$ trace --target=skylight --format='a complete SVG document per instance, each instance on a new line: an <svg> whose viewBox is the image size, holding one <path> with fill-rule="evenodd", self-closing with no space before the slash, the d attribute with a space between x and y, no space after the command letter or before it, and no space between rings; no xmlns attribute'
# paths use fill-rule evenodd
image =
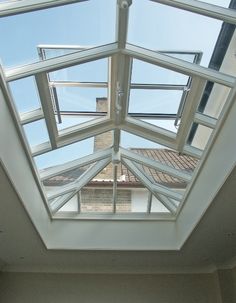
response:
<svg viewBox="0 0 236 303"><path fill-rule="evenodd" d="M175 220L186 203L205 157L223 120L231 99L231 92L236 79L225 71L221 73L221 63L216 69L213 64L217 41L224 38L221 28L236 23L233 9L219 9L220 1L211 1L215 6L198 1L172 1L129 0L107 1L68 1L74 3L57 6L56 1L37 1L38 7L29 0L0 3L2 17L0 28L3 43L0 52L7 87L11 95L10 106L14 108L14 116L22 133L46 201L46 207L52 218L120 219L158 219ZM18 42L24 38L26 43ZM206 36L202 38L204 30Z"/></svg>

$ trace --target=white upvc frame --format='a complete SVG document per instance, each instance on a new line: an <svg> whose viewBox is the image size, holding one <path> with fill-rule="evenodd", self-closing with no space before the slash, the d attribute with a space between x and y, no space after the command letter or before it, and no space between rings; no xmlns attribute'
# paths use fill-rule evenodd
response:
<svg viewBox="0 0 236 303"><path fill-rule="evenodd" d="M187 145L186 144L183 150L183 153L196 158L198 159L202 159L201 158L203 154L203 151L202 150L197 148L193 146Z"/></svg>
<svg viewBox="0 0 236 303"><path fill-rule="evenodd" d="M162 164L161 162L143 156L137 153L130 151L126 149L120 148L121 156L121 158L124 158L132 161L133 162L137 162L143 165L157 170L172 176L183 180L188 183L190 182L192 178L192 174L183 172L170 166Z"/></svg>
<svg viewBox="0 0 236 303"><path fill-rule="evenodd" d="M108 86L109 85L105 82L85 82L67 81L49 81L50 88L51 87L79 87L96 88L107 88Z"/></svg>
<svg viewBox="0 0 236 303"><path fill-rule="evenodd" d="M236 85L231 89L223 108L220 116L213 131L205 148L204 152L202 152L202 154L201 165L199 166L195 169L193 174L191 186L188 186L184 195L183 203L180 206L177 211L176 217L178 217L180 214L189 195L190 195L195 183L197 182L199 174L200 174L206 161L207 161L212 148L213 147L215 142L218 138L220 135L222 127L229 114L231 109L235 103L236 97ZM234 158L234 162L235 164L235 159ZM233 164L234 167L236 165L234 164Z"/></svg>
<svg viewBox="0 0 236 303"><path fill-rule="evenodd" d="M168 200L165 201L167 201L170 199L174 199L177 201L182 201L183 195L182 193L178 193L166 186L157 182L154 177L145 172L141 164L134 161L128 160L126 161L130 162L128 163L137 169L144 179L144 180L148 180L152 185L152 192L154 191L156 195L158 193L159 198L163 200L164 199L165 200L165 196ZM176 208L177 207L173 200L172 200L167 203L168 204L174 204ZM137 177L138 179L138 174Z"/></svg>
<svg viewBox="0 0 236 303"><path fill-rule="evenodd" d="M221 20L227 23L236 24L236 14L235 10L230 9L215 5L200 1L190 0L150 0L150 1L170 6L184 10L185 10L212 18Z"/></svg>
<svg viewBox="0 0 236 303"><path fill-rule="evenodd" d="M145 174L145 173L140 170L133 162L127 159L122 159L122 161L127 168L134 174L150 192L173 214L177 211L177 207L173 205L167 197L171 196L172 198L172 192L168 190L165 191L166 196L164 199L163 196L162 187L158 188L153 184Z"/></svg>
<svg viewBox="0 0 236 303"><path fill-rule="evenodd" d="M194 122L205 126L213 129L216 127L217 123L217 119L206 115L201 113L196 112L194 118Z"/></svg>
<svg viewBox="0 0 236 303"><path fill-rule="evenodd" d="M122 130L133 134L139 136L143 138L168 147L169 148L174 149L176 146L176 135L175 133L170 131L142 121L131 117L127 117L125 120L124 125L122 125Z"/></svg>
<svg viewBox="0 0 236 303"><path fill-rule="evenodd" d="M162 90L182 90L182 91L188 87L186 85L182 85L164 84L153 84L135 83L131 83L130 85L130 89L145 89Z"/></svg>
<svg viewBox="0 0 236 303"><path fill-rule="evenodd" d="M48 84L48 78L46 73L40 73L36 75L35 76L36 83L38 90L38 91L40 98L44 115L47 128L51 145L52 149L56 149L57 147L57 142L58 132L56 122L53 105L52 102L51 93Z"/></svg>
<svg viewBox="0 0 236 303"><path fill-rule="evenodd" d="M195 113L197 110L207 81L202 79L198 77L193 77L189 93L188 94L185 104L182 115L181 120L177 134L176 140L177 142L177 150L181 153L182 153L186 144L191 127L194 119Z"/></svg>
<svg viewBox="0 0 236 303"><path fill-rule="evenodd" d="M227 22L228 23L236 24L236 14L234 10L229 9L199 1L189 0L150 0L150 1L163 4L185 10L202 15ZM12 15L43 9L64 5L87 1L89 0L39 0L36 2L33 0L23 0L19 1L0 3L0 17ZM122 13L126 13L127 9L123 9L119 7ZM127 19L120 16L120 19L125 21ZM129 6L133 1L128 0Z"/></svg>
<svg viewBox="0 0 236 303"><path fill-rule="evenodd" d="M232 76L192 63L176 58L168 56L162 53L143 48L138 46L132 45L127 43L125 49L122 49L121 52L136 59L140 60L168 69L190 76L190 77L197 76L206 80L221 84L231 88L234 86L236 78Z"/></svg>
<svg viewBox="0 0 236 303"><path fill-rule="evenodd" d="M97 121L89 121L80 125L78 125L64 129L63 131L59 132L59 135L57 139L57 147L63 147L70 144L92 137L111 130L113 126L112 122L108 119L106 118L99 118L95 120ZM32 147L32 156L37 156L45 153L52 150L52 148L49 142L46 142Z"/></svg>
<svg viewBox="0 0 236 303"><path fill-rule="evenodd" d="M60 196L51 201L51 202L49 201L48 205L51 212L51 215L53 215L59 211L72 197L78 193L76 192L78 191L74 190L71 192L67 193L67 195L66 197L62 196Z"/></svg>
<svg viewBox="0 0 236 303"><path fill-rule="evenodd" d="M0 17L4 17L19 14L33 11L38 10L50 8L58 6L76 3L83 2L89 0L37 0L37 2L34 0L23 0L19 1L9 1L5 3L1 3L0 6Z"/></svg>
<svg viewBox="0 0 236 303"><path fill-rule="evenodd" d="M117 185L118 181L117 183L118 170L118 166L114 164L112 164L113 176L113 186L112 203L112 209L113 213L116 213L117 195Z"/></svg>
<svg viewBox="0 0 236 303"><path fill-rule="evenodd" d="M141 164L134 161L131 161L133 166L137 168L140 172L139 174L141 173L143 178L145 178L145 180L149 180L150 183L151 181L152 187L152 191L154 191L156 199L158 196L158 200L174 214L176 212L178 204L172 199L174 198L170 198L170 196L162 194L163 189L165 189L169 190L169 188L164 185L160 184L156 181L154 177L145 172ZM183 200L182 197L184 196L182 196L178 198L182 200ZM172 188L171 191L172 192L173 192ZM173 193L170 193L170 194L171 195ZM177 201L179 202L181 200Z"/></svg>
<svg viewBox="0 0 236 303"><path fill-rule="evenodd" d="M113 56L111 60L111 94L110 99L111 97L111 104L110 111L111 119L115 122L115 126L116 125L122 124L126 116L127 112L129 96L129 92L131 72L132 59L128 56L123 55L119 51L119 53Z"/></svg>
<svg viewBox="0 0 236 303"><path fill-rule="evenodd" d="M127 117L123 126L122 124L122 130L141 137L143 138L162 145L167 147L171 149L177 149L176 134L170 131L147 123L140 120L129 117ZM200 159L202 155L202 151L199 149L192 146L190 146L186 144L183 149L183 153L187 154L198 159Z"/></svg>
<svg viewBox="0 0 236 303"><path fill-rule="evenodd" d="M110 156L111 156L111 149L112 148L104 150L98 151L90 155L82 157L78 159L64 163L64 164L58 166L52 167L46 170L43 170L39 172L41 181L43 181L53 177L59 174L64 173L75 168L85 166L104 159Z"/></svg>
<svg viewBox="0 0 236 303"><path fill-rule="evenodd" d="M148 196L147 207L147 213L150 214L151 213L152 203L152 194L149 190Z"/></svg>
<svg viewBox="0 0 236 303"><path fill-rule="evenodd" d="M109 101L110 99L109 108L110 117L114 124L114 128L117 128L114 132L114 139L113 145L114 151L118 151L120 143L120 125L124 124L125 115L126 117L129 95L129 91L131 68L131 58L120 53L119 53L112 56L111 60L110 69L111 76L109 82L110 88Z"/></svg>
<svg viewBox="0 0 236 303"><path fill-rule="evenodd" d="M41 108L38 108L38 109L23 113L19 114L20 120L21 125L24 125L44 118L44 114Z"/></svg>
<svg viewBox="0 0 236 303"><path fill-rule="evenodd" d="M31 156L34 157L41 155L48 152L52 151L52 148L50 142L44 142L42 143L31 147Z"/></svg>
<svg viewBox="0 0 236 303"><path fill-rule="evenodd" d="M120 48L124 48L126 43L127 38L128 26L129 8L129 6L132 4L132 0L126 0L127 7L126 8L122 7L122 0L117 0L117 8L116 13L117 11L116 22L116 40L118 43L118 47Z"/></svg>
<svg viewBox="0 0 236 303"><path fill-rule="evenodd" d="M71 222L75 220L83 221L94 220L98 220L107 222L112 221L112 222L121 221L125 222L128 221L133 222L137 221L146 222L157 222L155 221L164 222L173 222L175 221L175 217L169 212L137 213L139 212L121 213L115 213L115 214L112 212L108 213L101 213L103 212L97 213L91 213L67 212L69 211L64 212L60 211L52 214L51 215L53 221L60 221L61 223L64 221L69 221Z"/></svg>
<svg viewBox="0 0 236 303"><path fill-rule="evenodd" d="M113 124L112 123L108 118L102 117L103 118L98 118L94 120L83 123L80 125L67 128L59 132L58 142L58 146L60 147L86 139L109 131L113 128Z"/></svg>
<svg viewBox="0 0 236 303"><path fill-rule="evenodd" d="M19 66L14 68L8 69L5 72L7 82L13 81L19 79L30 76L34 76L39 73L46 72L51 72L55 71L59 69L67 68L78 64L85 63L89 61L93 61L109 57L119 51L117 43L108 44L84 50L70 54L65 55L33 63L26 65Z"/></svg>
<svg viewBox="0 0 236 303"><path fill-rule="evenodd" d="M60 196L68 193L73 191L78 192L80 191L82 187L86 185L89 182L100 172L110 163L111 159L111 157L107 157L107 158L101 160L97 162L86 170L82 175L78 177L78 179L73 182L73 183L62 186L61 186L57 189L48 193L47 197L49 201Z"/></svg>
<svg viewBox="0 0 236 303"><path fill-rule="evenodd" d="M129 92L131 69L131 58L123 55L120 53L116 53L118 54L113 55L110 61L109 89L109 111L111 120L114 121L115 127L113 133L113 147L114 153L118 152L120 144L120 138L121 132L118 126L124 122L126 109L128 103L129 97ZM116 19L116 40L118 44L119 49L125 47L127 38L128 26L129 11L128 7L124 9L122 6L122 0L117 0ZM113 210L115 213L116 201L117 180L114 178L113 192ZM113 169L114 177L116 176L117 178L117 167L113 164ZM132 4L132 0L129 0L126 2L128 6Z"/></svg>

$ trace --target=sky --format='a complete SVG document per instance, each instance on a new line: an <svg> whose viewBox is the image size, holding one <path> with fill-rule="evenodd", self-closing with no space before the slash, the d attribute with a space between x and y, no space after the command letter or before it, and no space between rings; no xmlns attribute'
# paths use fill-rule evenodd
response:
<svg viewBox="0 0 236 303"><path fill-rule="evenodd" d="M115 36L116 0L90 0L85 2L3 18L0 21L0 34L1 38L0 55L2 65L7 68L38 61L37 46L43 44L96 46L114 42ZM145 0L134 0L130 10L128 42L146 48L154 50L199 51L203 52L201 64L207 67L222 23L216 20ZM144 111L151 112L163 111L176 113L181 96L177 90L169 93L162 91L131 90L129 111L134 112ZM66 110L82 110L95 109L95 100L98 93L100 98L107 96L107 89L93 89L63 88L58 90L60 106ZM50 75L53 80L99 81L107 81L107 59L59 71ZM186 81L187 77L135 60L133 66L132 81L144 83L160 83L181 84ZM10 86L18 111L23 112L38 108L40 103L34 79L32 77L12 82ZM83 156L92 151L93 145L92 139L88 139L37 158L36 163L40 168L54 165ZM48 135L44 121L39 121L23 127L32 146L48 140ZM123 134L123 146L127 147L133 144L144 144L143 138L138 140L131 135ZM228 6L229 0L208 0L209 3ZM176 129L167 122L162 125L176 132ZM75 121L65 121L61 128L69 125ZM148 96L148 101L144 105L143 100ZM64 155L70 155L69 159ZM149 147L145 142L145 147Z"/></svg>

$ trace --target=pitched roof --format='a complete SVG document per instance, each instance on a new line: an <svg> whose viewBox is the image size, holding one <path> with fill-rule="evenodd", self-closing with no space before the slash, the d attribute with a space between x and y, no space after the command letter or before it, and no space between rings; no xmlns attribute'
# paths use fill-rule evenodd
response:
<svg viewBox="0 0 236 303"><path fill-rule="evenodd" d="M132 151L150 159L155 160L161 163L182 171L191 173L197 165L198 160L190 156L184 155L172 150L164 149L151 149L133 148ZM186 187L186 182L182 180L167 174L143 165L140 165L141 170L145 172L148 177L152 182L160 184L168 187L181 188ZM71 171L64 172L44 181L44 186L58 186L65 185L71 182L73 182L78 178L86 171L86 167L81 168L76 168L69 170ZM119 182L119 185L128 186L142 186L141 182L129 171L125 165L121 164L120 169L120 173L122 177ZM111 177L104 175L100 176L94 180L90 181L88 186L97 185L109 185L112 181Z"/></svg>
<svg viewBox="0 0 236 303"><path fill-rule="evenodd" d="M166 149L148 149L132 149L132 151L136 152L144 156L157 161L174 168L184 172L191 173L197 165L198 160L192 157L186 155L182 155L175 151ZM169 187L186 187L186 182L182 180L167 174L143 165L140 165L140 167L152 181L159 184ZM126 181L133 183L134 182L139 182L137 178L133 174L128 171L126 167L122 165L122 172L126 177Z"/></svg>

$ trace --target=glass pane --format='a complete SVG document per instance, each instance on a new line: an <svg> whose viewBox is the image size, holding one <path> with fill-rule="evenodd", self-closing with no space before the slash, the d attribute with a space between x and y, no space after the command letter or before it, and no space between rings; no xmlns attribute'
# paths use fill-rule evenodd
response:
<svg viewBox="0 0 236 303"><path fill-rule="evenodd" d="M179 106L182 96L182 91L178 90L151 90L135 89L131 89L130 94L129 109L129 113L140 113L163 114L177 114Z"/></svg>
<svg viewBox="0 0 236 303"><path fill-rule="evenodd" d="M108 59L100 59L102 60L97 60L82 64L62 69L49 73L50 82L51 81L68 81L89 82L107 82L108 80Z"/></svg>
<svg viewBox="0 0 236 303"><path fill-rule="evenodd" d="M38 169L44 169L65 163L76 159L93 153L93 150L94 142L93 138L89 138L79 142L51 151L36 157L34 159L36 163Z"/></svg>
<svg viewBox="0 0 236 303"><path fill-rule="evenodd" d="M175 126L175 120L171 119L153 119L147 118L149 119L140 119L145 122L156 126L159 127L166 129L175 133L177 133L178 129L178 126Z"/></svg>
<svg viewBox="0 0 236 303"><path fill-rule="evenodd" d="M57 46L52 47L44 45L38 48L40 58L43 60L52 58L65 55L68 54L80 51L84 49L85 48L80 48L72 47L70 48L66 46L62 48L63 47Z"/></svg>
<svg viewBox="0 0 236 303"><path fill-rule="evenodd" d="M0 26L1 46L0 55L5 66L12 66L31 62L38 61L38 57L37 46L41 44L60 45L87 45L92 46L101 45L114 42L115 38L115 15L116 1L112 0L108 1L104 0L92 0L48 9L2 18ZM22 41L27 41L27 43L22 43Z"/></svg>
<svg viewBox="0 0 236 303"><path fill-rule="evenodd" d="M53 210L54 210L56 206L57 209L58 204L62 203L61 202L66 200L70 198L71 194L72 193L69 193L62 195L53 199L48 202L50 209ZM50 189L49 187L48 193L50 193Z"/></svg>
<svg viewBox="0 0 236 303"><path fill-rule="evenodd" d="M96 136L68 145L46 153L38 156L34 158L37 166L38 170L44 169L58 165L89 155L100 149L104 149L112 145L113 136L112 135L112 131L106 132Z"/></svg>
<svg viewBox="0 0 236 303"><path fill-rule="evenodd" d="M78 204L78 196L77 194L71 198L63 207L58 210L58 212L77 212L79 211Z"/></svg>
<svg viewBox="0 0 236 303"><path fill-rule="evenodd" d="M165 54L182 60L187 61L192 63L196 61L199 55L200 57L201 53L202 52L196 52L190 53L190 50L189 53L182 53L180 52L178 53L171 51L167 52L162 52Z"/></svg>
<svg viewBox="0 0 236 303"><path fill-rule="evenodd" d="M132 83L153 84L161 84L182 85L186 85L188 81L189 77L180 73L175 72L164 68L162 68L156 65L147 63L143 61L135 59L133 59L131 82Z"/></svg>
<svg viewBox="0 0 236 303"><path fill-rule="evenodd" d="M203 51L203 56L201 62L202 66L208 66L217 39L221 28L222 22L218 20L171 7L166 5L155 3L151 1L140 0L133 3L130 9L130 13L128 37L128 41L133 44L154 50L170 50ZM140 20L145 20L145 22L140 22Z"/></svg>
<svg viewBox="0 0 236 303"><path fill-rule="evenodd" d="M194 135L192 140L191 145L202 150L204 150L205 149L208 142L211 136L213 130L212 129L202 125L194 123L193 126L194 130Z"/></svg>
<svg viewBox="0 0 236 303"><path fill-rule="evenodd" d="M230 88L227 87L216 83L209 82L208 81L201 101L199 106L198 111L214 118L219 118L219 117L227 99L230 91Z"/></svg>
<svg viewBox="0 0 236 303"><path fill-rule="evenodd" d="M87 112L91 111L92 112L96 112L97 110L97 99L106 98L107 98L107 89L102 88L68 87L58 87L56 91L59 104L60 111L67 111L72 112L83 111Z"/></svg>
<svg viewBox="0 0 236 303"><path fill-rule="evenodd" d="M147 149L151 148L156 149L163 147L161 145L151 141L138 136L132 134L124 131L121 131L121 147L134 150L142 148L143 149Z"/></svg>
<svg viewBox="0 0 236 303"><path fill-rule="evenodd" d="M202 1L198 0L201 2L203 2L219 6L225 7L225 8L229 7L230 1L231 0L223 0L225 1L219 0L206 0Z"/></svg>
<svg viewBox="0 0 236 303"><path fill-rule="evenodd" d="M90 165L81 166L73 168L69 170L60 172L58 173L54 176L47 179L43 181L44 188L47 193L50 193L52 189L53 190L54 190L58 187L60 187L68 184L73 183L77 180L82 177L82 175L94 164L90 164ZM47 172L47 170L49 174L52 167L48 167L50 168L44 169L44 172Z"/></svg>
<svg viewBox="0 0 236 303"><path fill-rule="evenodd" d="M25 134L29 144L31 147L39 144L44 142L48 142L49 140L48 132L47 129L46 125L45 120L42 119L25 125L23 127Z"/></svg>
<svg viewBox="0 0 236 303"><path fill-rule="evenodd" d="M90 99L86 100L84 99L78 100L81 102L76 102L74 98L74 102L66 102L68 101L73 101L62 94L62 99L66 101L64 102L65 110L64 107L61 108L59 103L60 113L55 112L56 116L57 126L59 133L63 130L69 127L75 126L79 126L79 125L96 119L101 118L107 117L108 104L107 103L107 98L94 98L94 100ZM88 106L91 105L91 108ZM59 101L60 103L60 98Z"/></svg>
<svg viewBox="0 0 236 303"><path fill-rule="evenodd" d="M61 123L57 123L57 127L59 131L59 132L69 127L70 127L82 124L95 119L95 117L91 117L75 115L65 115L61 113Z"/></svg>
<svg viewBox="0 0 236 303"><path fill-rule="evenodd" d="M149 193L149 191L145 188L135 189L134 187L131 192L131 212L137 213L141 212L145 213L147 212L147 208Z"/></svg>
<svg viewBox="0 0 236 303"><path fill-rule="evenodd" d="M14 81L9 83L9 85L14 102L19 113L22 113L37 109L41 107L41 104L39 98L38 92L34 78L35 77L28 77L26 78Z"/></svg>
<svg viewBox="0 0 236 303"><path fill-rule="evenodd" d="M151 213L156 213L154 212L161 213L169 213L169 211L156 197L152 195L151 211Z"/></svg>

